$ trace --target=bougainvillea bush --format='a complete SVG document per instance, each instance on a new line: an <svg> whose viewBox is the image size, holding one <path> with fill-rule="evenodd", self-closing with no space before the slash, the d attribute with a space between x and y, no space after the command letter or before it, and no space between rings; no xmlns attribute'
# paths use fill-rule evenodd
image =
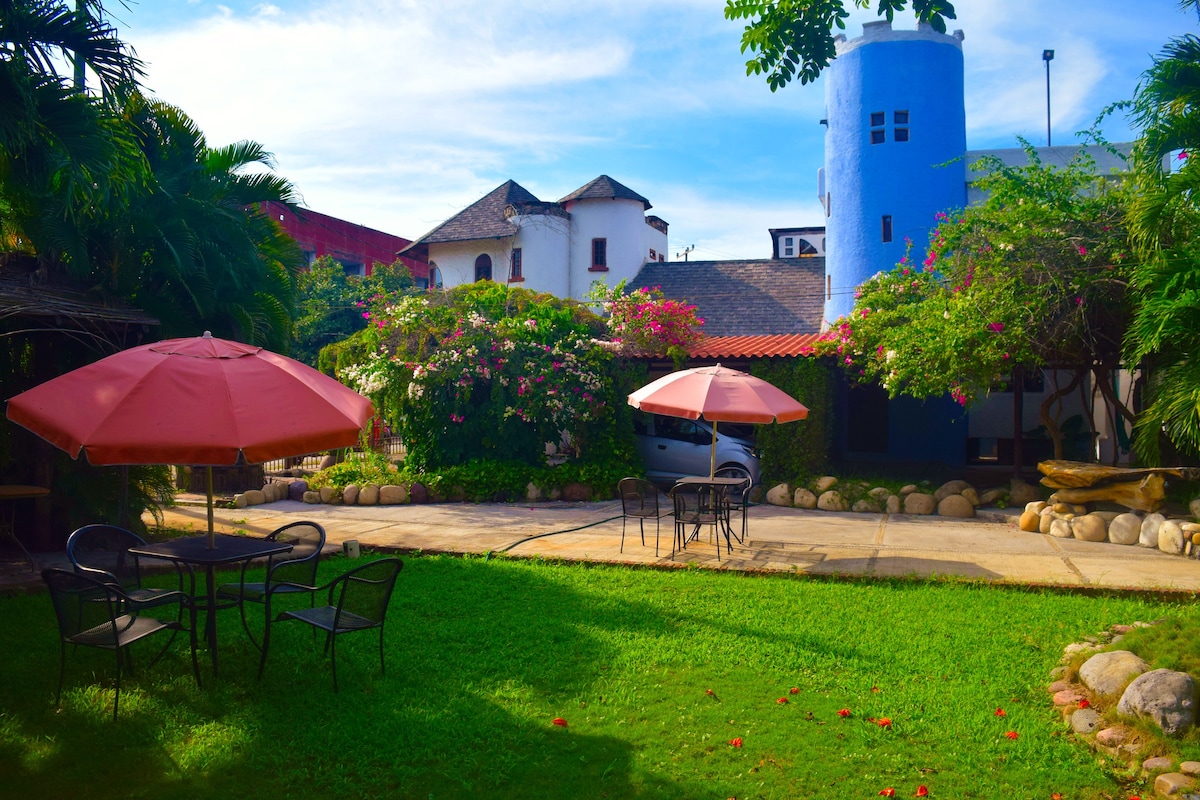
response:
<svg viewBox="0 0 1200 800"><path fill-rule="evenodd" d="M610 340L616 351L625 354L655 355L672 357L678 369L686 358L689 347L702 339L704 319L696 316L696 306L667 298L659 287L642 287L626 292L626 282L622 281L610 290L601 281L594 284L588 299L601 306L606 314Z"/></svg>
<svg viewBox="0 0 1200 800"><path fill-rule="evenodd" d="M482 282L418 296L380 298L364 307L369 327L333 352L340 377L371 398L390 421L394 421L407 447L406 467L429 469L488 459L544 465L548 443L558 452L634 463L632 432L625 397L632 389L630 369L614 361L614 354L595 341L605 332L604 322L580 303L488 282Z"/></svg>

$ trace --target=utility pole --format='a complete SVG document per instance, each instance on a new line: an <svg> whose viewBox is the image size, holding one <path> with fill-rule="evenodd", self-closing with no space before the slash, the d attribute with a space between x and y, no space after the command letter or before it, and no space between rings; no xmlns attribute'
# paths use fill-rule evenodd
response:
<svg viewBox="0 0 1200 800"><path fill-rule="evenodd" d="M1046 73L1046 99L1047 137L1047 147L1051 147L1051 116L1050 93L1050 62L1054 57L1054 50L1050 49L1043 50L1042 57L1045 63Z"/></svg>
<svg viewBox="0 0 1200 800"><path fill-rule="evenodd" d="M695 244L687 246L682 253L677 253L676 258L682 256L685 262L689 261L688 260L688 254L695 249Z"/></svg>

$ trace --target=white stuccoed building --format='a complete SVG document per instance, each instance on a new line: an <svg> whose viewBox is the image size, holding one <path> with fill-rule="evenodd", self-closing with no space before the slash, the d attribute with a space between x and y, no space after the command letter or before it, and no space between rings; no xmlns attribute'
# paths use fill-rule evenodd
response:
<svg viewBox="0 0 1200 800"><path fill-rule="evenodd" d="M567 298L584 299L595 280L604 280L610 287L634 277L645 262L666 261L668 224L660 218L646 213L652 206L647 199L604 174L554 203L540 200L511 179L415 241L399 253L429 262L430 287L449 287L487 279Z"/></svg>

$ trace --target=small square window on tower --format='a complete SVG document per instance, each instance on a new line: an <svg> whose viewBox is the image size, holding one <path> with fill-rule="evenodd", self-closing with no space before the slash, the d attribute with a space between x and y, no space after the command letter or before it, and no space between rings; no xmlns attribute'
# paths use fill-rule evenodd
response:
<svg viewBox="0 0 1200 800"><path fill-rule="evenodd" d="M870 131L870 140L871 144L879 144L885 142L885 131L882 129L878 129Z"/></svg>
<svg viewBox="0 0 1200 800"><path fill-rule="evenodd" d="M870 117L870 127L877 127L885 125L885 116L884 112L871 112Z"/></svg>
<svg viewBox="0 0 1200 800"><path fill-rule="evenodd" d="M882 240L884 243L893 241L893 219L891 215L882 215Z"/></svg>
<svg viewBox="0 0 1200 800"><path fill-rule="evenodd" d="M907 128L898 127L894 129L894 141L899 142L905 142L909 141L909 129Z"/></svg>
<svg viewBox="0 0 1200 800"><path fill-rule="evenodd" d="M894 112L894 124L899 125L909 125L909 112L906 110L898 110Z"/></svg>

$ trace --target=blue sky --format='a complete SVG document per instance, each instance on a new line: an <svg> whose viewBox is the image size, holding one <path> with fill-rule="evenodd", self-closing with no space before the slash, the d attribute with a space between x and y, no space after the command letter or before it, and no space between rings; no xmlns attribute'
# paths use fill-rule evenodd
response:
<svg viewBox="0 0 1200 800"><path fill-rule="evenodd" d="M824 81L770 92L761 77L746 76L740 41L741 25L724 20L721 0L278 0L273 3L199 0L130 0L129 8L107 2L109 20L147 64L146 86L157 98L180 107L198 123L213 147L251 138L275 154L278 172L296 184L307 208L413 239L511 178L544 200L555 200L604 173L646 196L670 226L670 257L694 244L690 259L760 258L770 256L769 228L822 224L815 179L823 157ZM1046 78L1042 49L1057 51L1050 69L1053 142L1066 145L1110 103L1131 97L1140 77L1170 37L1198 31L1197 19L1172 0L959 0L950 29L963 29L969 148L1016 147L1018 135L1045 144ZM1123 116L1102 126L1110 142L1133 138ZM846 35L854 39L873 14L858 9L847 22ZM894 27L916 27L907 14Z"/></svg>

